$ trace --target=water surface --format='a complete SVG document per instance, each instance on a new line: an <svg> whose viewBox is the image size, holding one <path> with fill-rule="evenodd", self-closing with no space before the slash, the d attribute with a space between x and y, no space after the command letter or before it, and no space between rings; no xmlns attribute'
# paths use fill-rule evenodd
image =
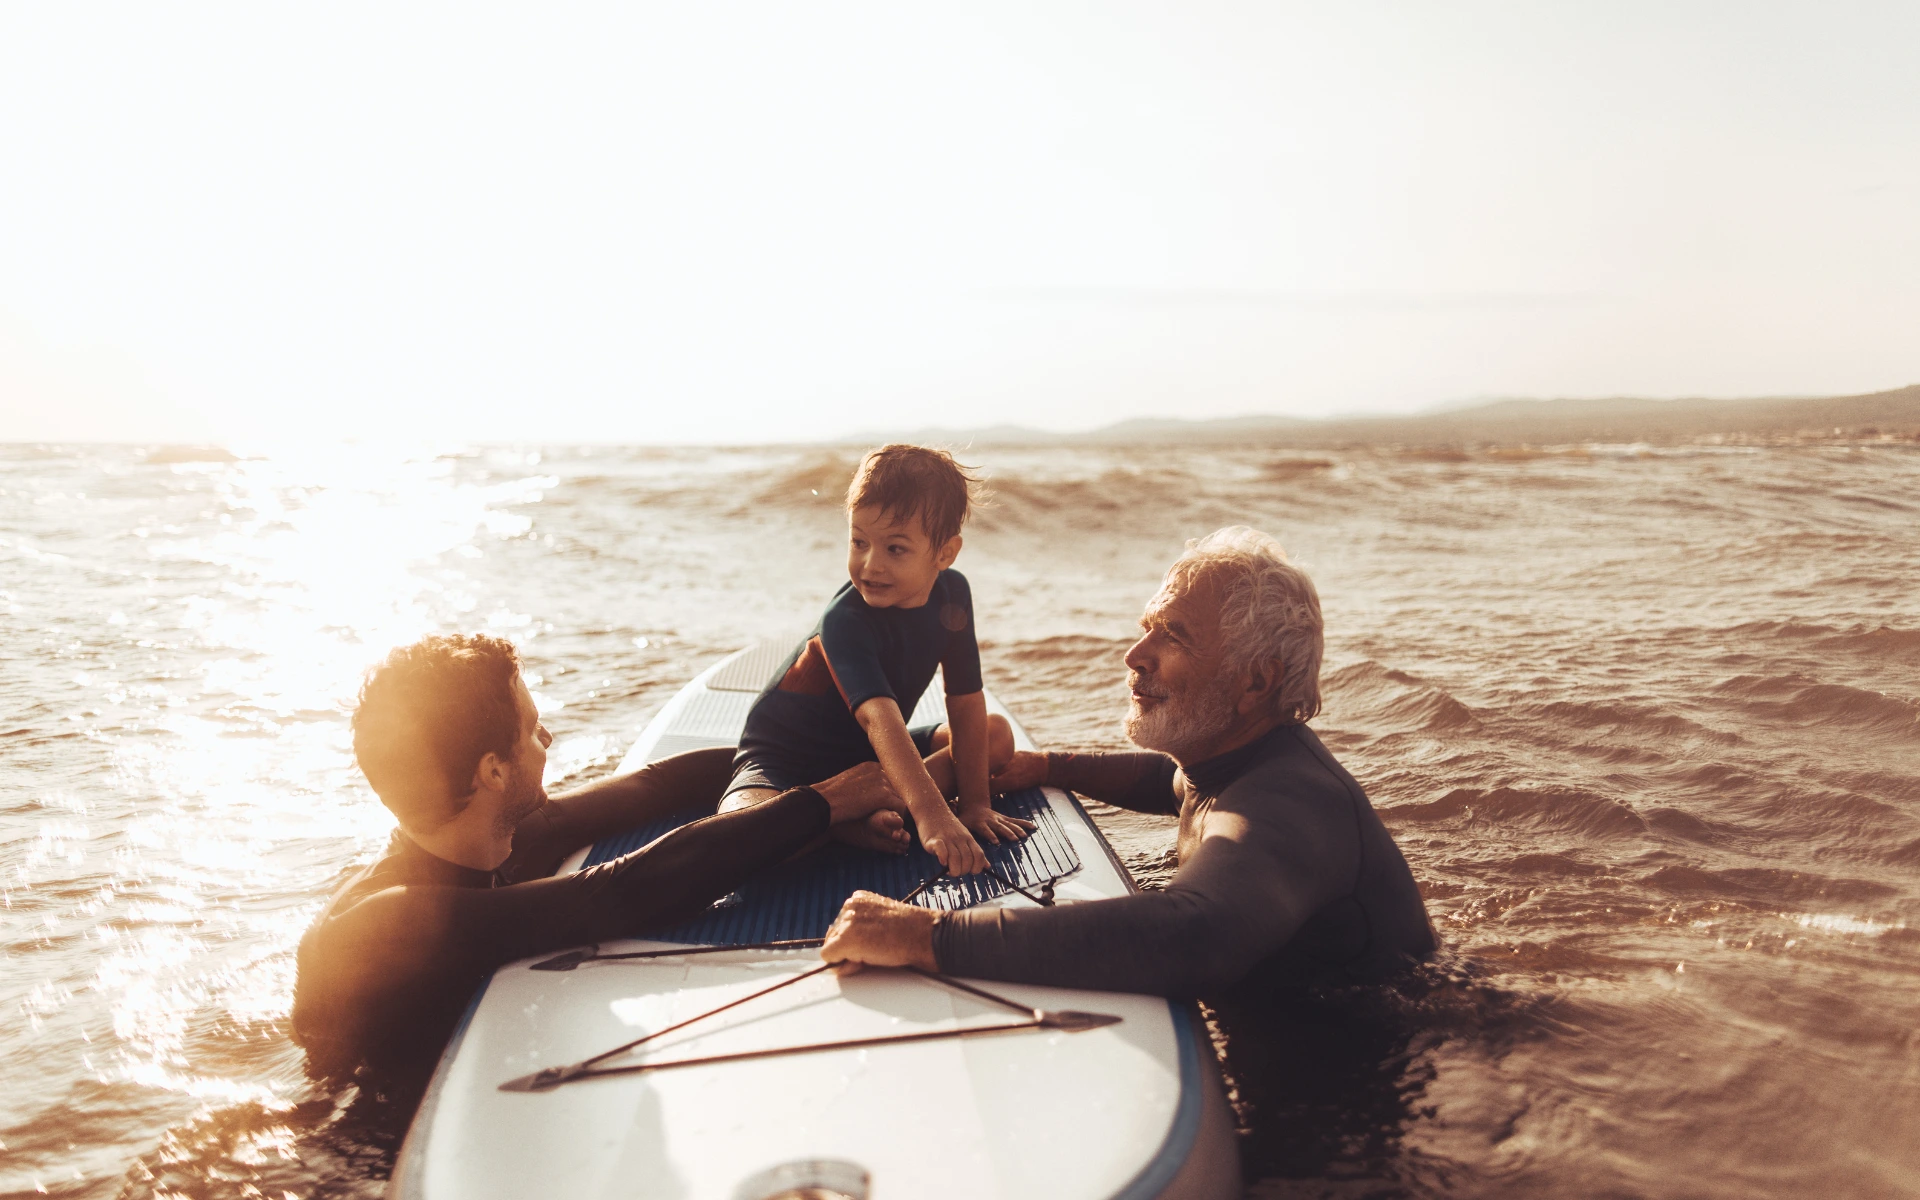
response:
<svg viewBox="0 0 1920 1200"><path fill-rule="evenodd" d="M1440 961L1407 984L1287 1008L1224 1001L1213 1015L1243 1128L1251 1195L1871 1195L1920 1193L1920 468L1920 453L1885 446L1676 451L1614 448L1443 461L1373 451L1306 457L1254 449L979 451L999 497L970 529L960 566L973 580L988 678L1044 745L1118 747L1125 649L1141 605L1185 539L1239 521L1274 532L1317 577L1330 629L1322 736L1368 788L1405 850L1447 944ZM718 654L807 622L841 580L839 495L852 460L821 450L516 449L427 454L319 447L235 462L151 462L141 449L0 447L0 928L7 968L0 975L0 1196L378 1196L411 1110L412 1094L314 1085L285 1033L296 939L343 873L375 853L392 823L351 766L345 713L362 670L387 647L435 630L488 630L517 640L555 745L550 787L607 772L655 708ZM1105 811L1097 815L1132 870L1149 886L1171 874L1171 823Z"/></svg>

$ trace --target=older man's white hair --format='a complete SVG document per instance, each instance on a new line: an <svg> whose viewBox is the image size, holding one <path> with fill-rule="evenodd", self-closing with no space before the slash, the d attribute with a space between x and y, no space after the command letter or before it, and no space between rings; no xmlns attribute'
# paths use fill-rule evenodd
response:
<svg viewBox="0 0 1920 1200"><path fill-rule="evenodd" d="M1230 526L1189 542L1183 555L1168 569L1167 584L1189 586L1202 575L1221 588L1220 631L1228 670L1237 673L1257 663L1279 660L1284 676L1275 697L1276 713L1285 721L1304 724L1320 711L1319 675L1324 651L1323 621L1317 591L1306 573L1288 560L1282 546L1272 537L1246 526Z"/></svg>

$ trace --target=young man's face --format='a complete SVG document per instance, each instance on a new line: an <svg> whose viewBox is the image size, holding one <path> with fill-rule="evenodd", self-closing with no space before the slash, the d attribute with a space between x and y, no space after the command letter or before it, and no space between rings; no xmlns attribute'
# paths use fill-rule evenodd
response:
<svg viewBox="0 0 1920 1200"><path fill-rule="evenodd" d="M544 770L552 737L540 721L537 708L522 679L516 676L513 686L517 706L521 716L521 732L514 748L511 785L500 815L500 824L510 831L522 819L543 806L547 799L544 787Z"/></svg>
<svg viewBox="0 0 1920 1200"><path fill-rule="evenodd" d="M914 608L925 604L939 572L951 565L960 549L961 537L955 536L942 546L935 548L917 516L900 520L876 506L862 506L849 512L849 577L865 602L872 607Z"/></svg>

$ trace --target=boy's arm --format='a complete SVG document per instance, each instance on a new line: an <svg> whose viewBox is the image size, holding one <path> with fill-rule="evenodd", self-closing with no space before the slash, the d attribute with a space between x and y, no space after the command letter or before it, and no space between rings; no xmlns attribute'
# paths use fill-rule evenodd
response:
<svg viewBox="0 0 1920 1200"><path fill-rule="evenodd" d="M947 697L948 718L951 740L950 745L959 807L962 814L990 807L987 788L988 763L987 718L984 691Z"/></svg>
<svg viewBox="0 0 1920 1200"><path fill-rule="evenodd" d="M898 703L891 696L876 696L862 703L854 715L867 736L879 762L895 792L904 799L928 851L936 856L950 874L961 875L982 872L988 864L983 850L952 812L928 773L902 717Z"/></svg>
<svg viewBox="0 0 1920 1200"><path fill-rule="evenodd" d="M988 718L984 690L962 695L947 695L951 756L958 802L958 816L963 825L979 839L992 845L1020 840L1032 826L994 811L990 802L989 773Z"/></svg>

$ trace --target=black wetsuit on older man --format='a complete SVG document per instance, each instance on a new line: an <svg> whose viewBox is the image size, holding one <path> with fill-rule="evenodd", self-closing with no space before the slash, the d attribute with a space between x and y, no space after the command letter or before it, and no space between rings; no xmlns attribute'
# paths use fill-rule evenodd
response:
<svg viewBox="0 0 1920 1200"><path fill-rule="evenodd" d="M674 813L715 805L732 770L731 748L690 751L652 764L614 788L594 789L547 803L515 828L512 856L495 871L482 871L437 858L397 829L383 856L354 874L336 893L300 944L292 1022L294 1036L320 1073L344 1070L359 1062L396 1063L437 1055L477 989L501 964L554 950L666 927L691 918L754 874L791 856L829 830L830 805L809 786L792 789L759 806L695 821L630 854L564 877L548 878L579 847Z"/></svg>
<svg viewBox="0 0 1920 1200"><path fill-rule="evenodd" d="M933 929L933 953L942 972L971 977L1184 997L1208 995L1241 983L1282 989L1382 981L1435 950L1436 938L1414 879L1401 853L1362 790L1306 725L1287 723L1230 752L1185 769L1161 753L1049 754L1048 782L1133 811L1179 816L1178 872L1164 889L1116 899L1044 908L995 907L940 914Z"/></svg>

